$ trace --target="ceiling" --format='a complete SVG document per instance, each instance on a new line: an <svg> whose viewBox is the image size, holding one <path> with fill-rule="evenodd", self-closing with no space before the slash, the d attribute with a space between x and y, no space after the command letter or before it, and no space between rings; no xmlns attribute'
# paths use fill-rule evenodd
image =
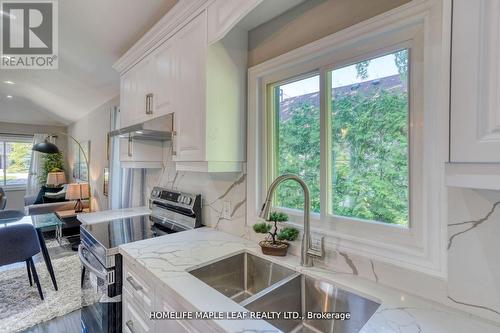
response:
<svg viewBox="0 0 500 333"><path fill-rule="evenodd" d="M67 125L81 118L86 114L119 94L119 75L112 67L113 63L162 17L178 0L149 0L145 1L135 0L65 0L59 2L59 70L0 70L0 122L7 122L48 125ZM11 81L16 84L8 84L4 81Z"/></svg>

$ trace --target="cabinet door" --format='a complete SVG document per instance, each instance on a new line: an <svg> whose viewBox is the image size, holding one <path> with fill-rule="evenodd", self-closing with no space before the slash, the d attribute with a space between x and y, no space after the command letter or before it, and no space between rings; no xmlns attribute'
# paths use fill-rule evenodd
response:
<svg viewBox="0 0 500 333"><path fill-rule="evenodd" d="M208 28L208 43L211 44L223 38L241 19L259 4L263 1L261 0L217 0L210 4L207 10L208 12L208 20L207 24Z"/></svg>
<svg viewBox="0 0 500 333"><path fill-rule="evenodd" d="M154 112L148 114L147 105L147 95L152 93L153 71L154 71L153 67L154 63L152 57L148 56L139 62L134 68L136 75L136 79L137 85L135 99L134 104L135 108L134 112L135 116L134 123L140 123L152 118L154 116Z"/></svg>
<svg viewBox="0 0 500 333"><path fill-rule="evenodd" d="M177 91L174 104L176 129L177 135L174 142L176 154L175 161L203 161L205 158L205 95L206 73L205 69L206 57L206 13L204 12L189 23L176 34L174 42L175 64L175 81L177 85Z"/></svg>
<svg viewBox="0 0 500 333"><path fill-rule="evenodd" d="M139 140L135 139L131 141L127 138L120 138L120 162L144 162L155 163L159 165L163 165L163 161L165 146L164 148L163 142L150 140Z"/></svg>
<svg viewBox="0 0 500 333"><path fill-rule="evenodd" d="M152 64L154 68L152 75L153 80L152 81L151 93L153 94L153 105L154 117L167 114L174 112L174 99L176 95L176 88L177 84L175 76L175 67L177 60L175 57L174 46L175 36L174 40L170 40L166 42L157 50L152 54Z"/></svg>
<svg viewBox="0 0 500 333"><path fill-rule="evenodd" d="M126 289L124 291L122 297L122 331L126 333L150 333L154 332L154 322L149 319L149 314L140 307Z"/></svg>
<svg viewBox="0 0 500 333"><path fill-rule="evenodd" d="M155 332L158 333L168 332L171 333L180 333L191 332L188 328L182 325L180 321L174 320L155 320ZM155 307L155 311L170 312L183 311L180 309L175 309L171 306L169 304L166 300L157 293Z"/></svg>
<svg viewBox="0 0 500 333"><path fill-rule="evenodd" d="M129 71L122 76L120 80L120 122L119 127L122 128L130 125L133 123L134 101L135 77L135 72Z"/></svg>
<svg viewBox="0 0 500 333"><path fill-rule="evenodd" d="M455 0L453 18L452 65L451 99L450 158L451 162L500 162L500 64L498 60L500 56L500 0Z"/></svg>

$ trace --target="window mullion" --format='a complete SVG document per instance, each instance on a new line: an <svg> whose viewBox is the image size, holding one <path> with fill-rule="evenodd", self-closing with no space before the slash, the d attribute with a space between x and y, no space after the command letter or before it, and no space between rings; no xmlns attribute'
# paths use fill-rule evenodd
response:
<svg viewBox="0 0 500 333"><path fill-rule="evenodd" d="M329 101L331 100L331 78L326 68L322 68L320 71L320 149L320 212L322 219L332 213L331 186L331 170L330 166L331 142L331 118L330 105Z"/></svg>
<svg viewBox="0 0 500 333"><path fill-rule="evenodd" d="M7 185L6 181L6 177L7 161L6 144L5 140L3 143L3 182L5 187Z"/></svg>

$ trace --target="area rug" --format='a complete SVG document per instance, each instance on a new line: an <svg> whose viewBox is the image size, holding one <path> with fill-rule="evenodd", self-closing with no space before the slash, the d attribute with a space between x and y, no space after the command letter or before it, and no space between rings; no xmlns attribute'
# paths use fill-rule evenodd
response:
<svg viewBox="0 0 500 333"><path fill-rule="evenodd" d="M13 269L0 272L0 333L17 332L37 324L71 312L81 308L80 265L79 257L75 254L52 260L59 290L55 291L53 287L47 270L43 261L36 264L36 268L41 282L45 301L40 300L35 284L30 288L26 267Z"/></svg>

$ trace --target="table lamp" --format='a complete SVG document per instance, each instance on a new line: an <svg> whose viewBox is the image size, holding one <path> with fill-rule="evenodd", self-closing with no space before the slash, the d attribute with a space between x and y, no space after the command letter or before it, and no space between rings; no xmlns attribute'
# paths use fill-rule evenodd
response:
<svg viewBox="0 0 500 333"><path fill-rule="evenodd" d="M66 182L65 172L50 172L47 174L47 178L46 185L56 187L62 184L65 184Z"/></svg>
<svg viewBox="0 0 500 333"><path fill-rule="evenodd" d="M68 185L68 186L66 194L66 199L69 200L76 200L76 203L74 209L75 209L75 213L79 213L83 211L83 205L81 201L83 199L88 199L89 197L89 184L87 183L72 183Z"/></svg>

